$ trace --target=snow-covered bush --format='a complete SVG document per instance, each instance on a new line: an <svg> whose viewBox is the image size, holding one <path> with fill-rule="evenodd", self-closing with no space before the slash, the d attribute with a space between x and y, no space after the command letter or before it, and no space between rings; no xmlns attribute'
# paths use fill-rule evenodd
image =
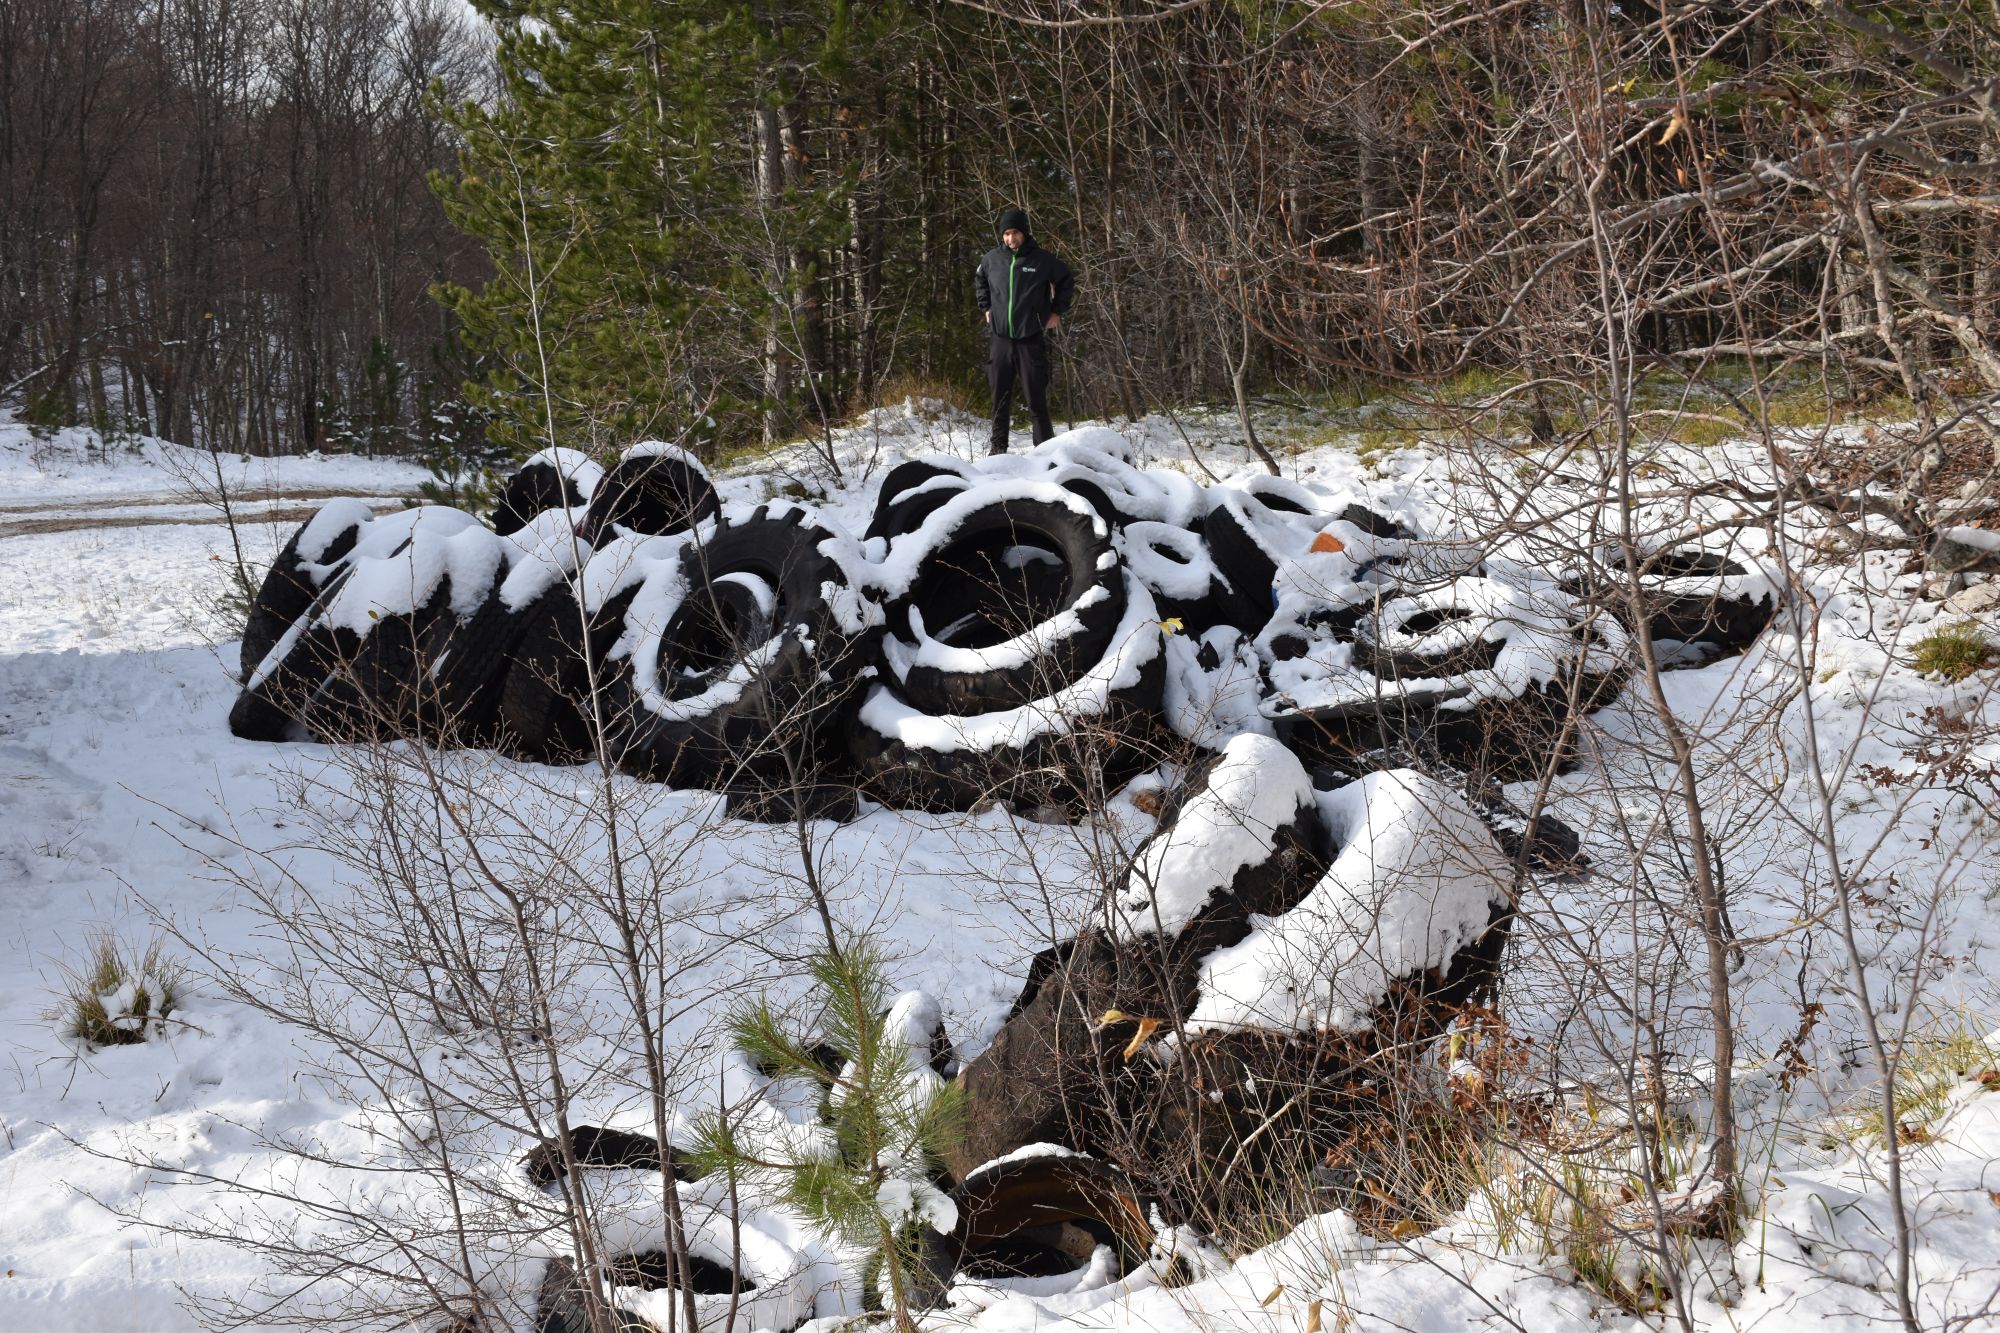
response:
<svg viewBox="0 0 2000 1333"><path fill-rule="evenodd" d="M161 1033L186 996L186 967L170 956L157 939L137 953L108 931L92 937L85 962L80 968L69 970L50 1017L61 1024L63 1034L92 1048L136 1044Z"/></svg>

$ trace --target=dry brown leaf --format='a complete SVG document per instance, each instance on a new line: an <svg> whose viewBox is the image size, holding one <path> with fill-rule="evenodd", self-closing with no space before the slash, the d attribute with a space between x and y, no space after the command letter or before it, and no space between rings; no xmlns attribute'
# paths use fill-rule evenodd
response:
<svg viewBox="0 0 2000 1333"><path fill-rule="evenodd" d="M1148 1017L1139 1019L1136 1033L1124 1049L1123 1060L1128 1063L1142 1051L1146 1043L1162 1025L1162 1020Z"/></svg>
<svg viewBox="0 0 2000 1333"><path fill-rule="evenodd" d="M1316 1299L1308 1306L1308 1319L1304 1333L1320 1333L1322 1326L1322 1302Z"/></svg>
<svg viewBox="0 0 2000 1333"><path fill-rule="evenodd" d="M1657 146L1666 146L1687 126L1687 120L1683 112L1677 108L1674 112L1668 126L1659 140Z"/></svg>
<svg viewBox="0 0 2000 1333"><path fill-rule="evenodd" d="M1284 1291L1283 1283L1273 1288L1269 1294L1259 1303L1260 1308L1268 1308L1281 1297Z"/></svg>

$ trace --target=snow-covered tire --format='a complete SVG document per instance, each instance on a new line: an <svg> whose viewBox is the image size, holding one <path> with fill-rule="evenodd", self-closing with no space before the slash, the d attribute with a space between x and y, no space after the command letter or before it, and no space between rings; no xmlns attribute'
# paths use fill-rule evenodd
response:
<svg viewBox="0 0 2000 1333"><path fill-rule="evenodd" d="M1192 479L1171 470L1145 470L1131 463L1126 440L1107 427L1087 427L1062 433L1024 453L990 456L980 463L981 474L998 479L1032 479L1060 485L1088 499L1106 521L1117 527L1128 522L1164 522L1177 527L1197 526L1205 507L1201 489Z"/></svg>
<svg viewBox="0 0 2000 1333"><path fill-rule="evenodd" d="M321 603L315 615L343 649L337 668L316 689L301 719L322 740L434 738L442 732L433 671L448 653L451 640L487 599L517 547L480 523L471 513L431 505L386 516L368 527L350 555L344 585Z"/></svg>
<svg viewBox="0 0 2000 1333"><path fill-rule="evenodd" d="M1352 525L1373 538L1396 540L1415 540L1419 534L1402 523L1367 506L1357 502L1346 505L1336 517L1342 521Z"/></svg>
<svg viewBox="0 0 2000 1333"><path fill-rule="evenodd" d="M504 484L490 519L494 532L504 536L517 533L539 514L549 510L580 510L587 504L604 476L604 468L586 455L576 450L558 447L542 450L525 460Z"/></svg>
<svg viewBox="0 0 2000 1333"><path fill-rule="evenodd" d="M1087 1266L1095 1255L1078 1251L1082 1246L1107 1247L1114 1253L1112 1279L1129 1274L1148 1260L1155 1234L1148 1203L1126 1172L1108 1162L1052 1145L1029 1145L1020 1153L976 1167L950 1192L960 1220L948 1240L955 1270L981 1282L1060 1276Z"/></svg>
<svg viewBox="0 0 2000 1333"><path fill-rule="evenodd" d="M537 599L552 588L568 588L592 552L575 533L568 509L550 509L534 516L529 523L507 536L506 569L474 611L449 623L423 650L428 672L429 722L436 738L446 744L493 747L499 739L499 718L506 675L524 634L532 623L530 613Z"/></svg>
<svg viewBox="0 0 2000 1333"><path fill-rule="evenodd" d="M1316 810L1313 786L1300 760L1273 738L1248 733L1234 738L1217 754L1195 767L1162 811L1160 828L1138 848L1113 897L1114 923L1122 940L1159 936L1172 941L1193 930L1208 950L1234 941L1228 938L1248 929L1248 916L1281 914L1295 902L1303 877L1316 871L1327 848Z"/></svg>
<svg viewBox="0 0 2000 1333"><path fill-rule="evenodd" d="M651 780L738 790L818 774L829 720L839 715L858 683L857 669L874 610L857 588L855 542L800 506L777 503L725 516L683 547L679 561L657 565L642 580L624 615L625 631L610 653L605 689L619 763L626 771ZM806 764L803 775L785 772L787 759Z"/></svg>
<svg viewBox="0 0 2000 1333"><path fill-rule="evenodd" d="M633 446L597 485L579 531L589 545L602 546L621 528L633 534L661 536L682 532L714 516L721 503L708 471L690 453L655 441Z"/></svg>
<svg viewBox="0 0 2000 1333"><path fill-rule="evenodd" d="M242 637L240 655L240 679L247 679L293 623L305 614L322 582L354 546L362 526L373 518L372 510L359 500L345 499L330 501L294 532L277 556L250 605Z"/></svg>
<svg viewBox="0 0 2000 1333"><path fill-rule="evenodd" d="M352 565L344 565L330 575L302 613L248 673L227 719L231 733L241 739L273 742L289 740L314 709L317 697L337 678L359 645L353 634L319 623L324 605L338 593L352 573Z"/></svg>
<svg viewBox="0 0 2000 1333"><path fill-rule="evenodd" d="M1319 882L1287 913L1260 919L1248 939L1203 961L1199 975L1200 1000L1182 1024L1185 1037L1155 1082L1152 1096L1129 1107L1139 1146L1154 1152L1122 1163L1198 1225L1229 1214L1272 1189L1287 1190L1385 1110L1381 1087L1424 1062L1424 1053L1467 1004L1479 1002L1494 987L1514 913L1509 901L1514 865L1471 802L1434 778L1405 769L1377 772L1317 795L1317 805L1338 850ZM1246 1196L1218 1196L1208 1162L1237 1161Z"/></svg>
<svg viewBox="0 0 2000 1333"><path fill-rule="evenodd" d="M893 540L917 529L932 512L968 486L974 470L962 461L942 455L932 455L900 463L884 475L878 487L876 504L864 537Z"/></svg>
<svg viewBox="0 0 2000 1333"><path fill-rule="evenodd" d="M1083 499L1045 485L997 483L959 495L890 547L887 582L892 585L882 654L888 675L912 706L929 712L965 715L1015 707L1046 696L1102 658L1126 610L1126 584L1109 526Z"/></svg>
<svg viewBox="0 0 2000 1333"><path fill-rule="evenodd" d="M1589 614L1557 587L1464 577L1440 587L1347 607L1288 602L1284 618L1273 623L1259 643L1272 693L1265 706L1278 736L1299 751L1340 765L1379 751L1422 757L1485 776L1530 776L1552 763L1564 764L1576 742L1575 717L1608 704L1625 682L1626 637L1612 617Z"/></svg>
<svg viewBox="0 0 2000 1333"><path fill-rule="evenodd" d="M659 1140L654 1136L592 1125L572 1125L569 1130L569 1152L564 1154L559 1140L552 1138L542 1142L522 1156L521 1168L531 1186L540 1190L558 1184L566 1173L566 1161L572 1159L582 1167L613 1167L657 1171L669 1165L677 1181L695 1179L671 1147L663 1154Z"/></svg>
<svg viewBox="0 0 2000 1333"><path fill-rule="evenodd" d="M1259 656L1251 642L1232 623L1213 626L1197 637L1184 632L1171 634L1166 639L1167 667L1163 703L1163 719L1173 734L1204 749L1219 750L1238 734L1272 734L1271 724L1261 711L1267 688Z"/></svg>
<svg viewBox="0 0 2000 1333"><path fill-rule="evenodd" d="M1776 614L1777 596L1774 582L1752 562L1736 559L1724 553L1699 549L1675 548L1650 554L1641 564L1640 586L1645 607L1645 630L1653 639L1705 645L1718 657L1743 651L1762 633Z"/></svg>
<svg viewBox="0 0 2000 1333"><path fill-rule="evenodd" d="M423 605L409 611L381 614L365 635L354 635L354 647L316 696L305 720L317 739L328 742L425 738L437 735L437 703L430 687L430 666L462 623L452 607L453 591L448 580L440 583Z"/></svg>
<svg viewBox="0 0 2000 1333"><path fill-rule="evenodd" d="M356 721L368 712L353 668L385 613L413 615L456 579L491 577L501 560L502 541L470 515L443 506L419 506L359 525L351 548L336 564L315 572L323 579L308 607L247 676L229 720L233 734L249 739L286 740L295 721L322 738L339 738L361 732L378 735L381 728Z"/></svg>
<svg viewBox="0 0 2000 1333"><path fill-rule="evenodd" d="M1123 557L1130 572L1151 590L1162 619L1179 621L1180 632L1197 636L1217 624L1237 625L1251 617L1240 604L1238 594L1216 564L1201 533L1160 522L1142 521L1126 524L1119 537Z"/></svg>
<svg viewBox="0 0 2000 1333"><path fill-rule="evenodd" d="M1490 618L1447 593L1414 597L1398 597L1361 616L1354 627L1352 643L1354 664L1386 680L1433 679L1492 669L1505 645L1505 635L1496 635Z"/></svg>
<svg viewBox="0 0 2000 1333"><path fill-rule="evenodd" d="M552 584L520 611L515 646L500 686L496 745L505 755L537 762L563 764L579 762L596 754L595 719L588 711L593 670L601 684L607 655L624 629L624 612L637 588L627 589L593 611L580 610L577 588L566 581Z"/></svg>
<svg viewBox="0 0 2000 1333"><path fill-rule="evenodd" d="M968 1102L959 1164L987 1161L1040 1141L1115 1157L1121 1148L1116 1128L1126 1118L1118 1103L1138 1072L1121 1054L1142 1018L1169 1032L1196 1004L1200 960L1249 936L1252 917L1283 914L1319 880L1328 861L1312 783L1299 760L1270 738L1251 735L1233 739L1220 755L1189 773L1113 893L1107 929L1088 932L1030 978L1017 1012L959 1078ZM1100 1017L1115 1009L1132 1020L1101 1024Z"/></svg>
<svg viewBox="0 0 2000 1333"><path fill-rule="evenodd" d="M791 1330L812 1316L816 1293L812 1281L816 1266L791 1245L746 1219L733 1228L715 1206L687 1198L684 1188L683 1213L688 1216L687 1247L697 1273L694 1293L695 1333L725 1333L729 1330ZM615 1311L615 1327L637 1333L657 1333L670 1327L686 1330L682 1293L675 1287L673 1267L662 1250L613 1255L600 1301ZM595 1333L579 1277L569 1259L550 1260L539 1289L535 1327L542 1333Z"/></svg>
<svg viewBox="0 0 2000 1333"><path fill-rule="evenodd" d="M1270 618L1274 605L1274 586L1279 565L1306 552L1325 519L1317 496L1305 487L1275 476L1263 476L1209 489L1211 505L1202 530L1217 567L1239 595L1237 611L1245 619L1238 627L1254 635Z"/></svg>
<svg viewBox="0 0 2000 1333"><path fill-rule="evenodd" d="M1028 806L1089 807L1138 772L1159 762L1153 740L1165 673L1162 631L1149 593L1140 584L1126 584L1124 613L1100 659L1066 680L1049 680L1046 695L1013 707L964 713L933 712L913 705L891 678L869 686L849 725L849 751L871 795L891 805L938 811L963 810L992 799Z"/></svg>
<svg viewBox="0 0 2000 1333"><path fill-rule="evenodd" d="M438 739L460 746L489 746L495 741L504 678L515 650L529 622L525 612L508 606L497 584L472 616L451 622L425 650L422 659L429 664L433 727Z"/></svg>

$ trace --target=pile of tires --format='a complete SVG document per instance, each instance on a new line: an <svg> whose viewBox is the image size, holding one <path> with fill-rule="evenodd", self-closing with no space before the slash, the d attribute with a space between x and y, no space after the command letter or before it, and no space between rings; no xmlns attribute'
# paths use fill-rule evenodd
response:
<svg viewBox="0 0 2000 1333"><path fill-rule="evenodd" d="M1344 1135L1377 1086L1494 986L1512 918L1516 863L1474 802L1439 780L1406 768L1321 783L1277 740L1246 734L1182 781L1157 830L1110 889L1100 925L1038 957L1007 1023L960 1075L969 1113L957 1171L970 1179L980 1162L1009 1159L1032 1144L1051 1143L1113 1163L1174 1218L1212 1223L1236 1210L1269 1206L1271 1192L1310 1179L1314 1162ZM1233 1163L1237 1195L1219 1195L1217 1163Z"/></svg>
<svg viewBox="0 0 2000 1333"><path fill-rule="evenodd" d="M938 455L904 461L883 474L859 538L824 513L791 502L727 505L696 458L658 441L636 445L607 468L570 449L537 453L508 480L488 521L437 506L378 516L352 500L331 503L292 536L257 597L245 634L235 732L254 739L409 739L498 749L526 761L607 763L642 779L742 793L861 790L885 804L943 811L1003 800L1021 806L1091 807L1186 743L1217 751L1240 733L1274 735L1302 756L1363 769L1410 758L1505 777L1561 761L1580 716L1617 695L1638 634L1737 649L1770 618L1770 591L1735 562L1665 551L1642 570L1647 600L1605 598L1602 583L1506 561L1461 538L1429 536L1358 501L1266 475L1204 487L1180 471L1135 466L1115 431L1084 428L1020 454L973 461Z"/></svg>
<svg viewBox="0 0 2000 1333"><path fill-rule="evenodd" d="M607 469L564 449L537 454L507 484L489 522L441 507L377 516L352 501L327 505L281 551L246 626L234 731L251 739L396 740L488 747L529 762L606 764L643 780L722 791L806 819L829 790L926 810L972 810L988 802L1095 809L1138 774L1158 769L1159 828L1107 885L1090 928L1036 957L1011 1014L988 1048L959 1072L969 1123L949 1180L961 1223L929 1259L923 1289L939 1298L957 1273L1046 1294L1114 1280L1147 1262L1151 1209L1185 1220L1264 1207L1314 1174L1356 1115L1377 1115L1391 1059L1426 1046L1495 985L1522 874L1581 866L1578 841L1551 821L1511 822L1488 782L1561 764L1582 718L1619 694L1643 634L1680 662L1743 649L1771 618L1778 594L1747 556L1662 544L1652 556L1552 571L1276 477L1201 486L1182 472L1136 467L1115 432L1083 429L993 460L918 457L885 472L859 537L824 512L790 502L727 504L697 459L658 442L637 445ZM620 1253L591 1288L557 1255L541 1292L543 1327L582 1327L594 1307L660 1326L690 1283L700 1327L755 1292L756 1318L782 1328L807 1316L796 1255L780 1243L726 1246L697 1224L683 1272L665 1272L648 1252ZM676 1166L652 1141L594 1131L527 1164L532 1189L607 1155L656 1172ZM1214 1163L1231 1162L1236 1194L1216 1189ZM940 1078L952 1067L942 1035L931 1042ZM703 1199L698 1182L680 1182L690 1211Z"/></svg>

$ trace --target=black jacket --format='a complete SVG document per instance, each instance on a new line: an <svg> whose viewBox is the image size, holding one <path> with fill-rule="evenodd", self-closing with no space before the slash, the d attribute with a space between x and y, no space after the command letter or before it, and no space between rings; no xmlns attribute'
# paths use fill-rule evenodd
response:
<svg viewBox="0 0 2000 1333"><path fill-rule="evenodd" d="M1069 267L1058 257L1037 245L1031 235L1017 253L999 245L987 253L978 266L975 281L978 304L983 311L990 311L992 332L1018 340L1040 337L1049 314L1066 315L1072 302L1074 279Z"/></svg>

